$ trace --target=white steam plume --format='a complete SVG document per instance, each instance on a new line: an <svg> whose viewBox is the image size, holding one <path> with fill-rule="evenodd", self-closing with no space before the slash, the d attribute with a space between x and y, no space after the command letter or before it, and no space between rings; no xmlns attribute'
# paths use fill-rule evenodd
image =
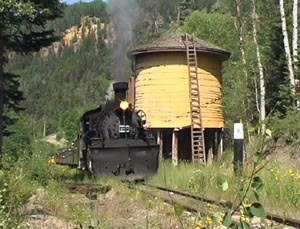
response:
<svg viewBox="0 0 300 229"><path fill-rule="evenodd" d="M116 52L114 56L114 61L112 71L112 76L114 80L119 81L127 81L128 77L128 72L126 72L126 65L128 61L126 54L132 47L134 40L134 30L139 23L141 23L141 15L139 7L136 0L110 0L108 3L108 12L111 16L114 28L115 35L116 41L115 39L116 45Z"/></svg>

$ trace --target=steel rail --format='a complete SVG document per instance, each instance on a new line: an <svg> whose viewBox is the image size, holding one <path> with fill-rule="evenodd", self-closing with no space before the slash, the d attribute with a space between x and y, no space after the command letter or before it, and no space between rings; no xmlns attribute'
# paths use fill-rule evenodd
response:
<svg viewBox="0 0 300 229"><path fill-rule="evenodd" d="M182 191L169 188L161 186L159 186L143 183L143 185L160 190L168 192L172 192L172 193L186 197L189 197L193 199L208 203L213 204L219 205L223 207L226 207L226 201L219 201L209 198L200 196L196 194L185 192L187 191ZM266 218L277 223L297 228L300 228L300 220L289 217L282 216L275 214L266 212ZM195 211L196 211L196 209L192 207L188 206L184 206L182 207L187 207L186 209L190 208L190 210Z"/></svg>
<svg viewBox="0 0 300 229"><path fill-rule="evenodd" d="M95 184L91 183L65 183L62 185L68 189L70 193L78 193L85 194L87 198L94 200L97 199L97 194L101 193L105 193L109 191L112 187L108 185Z"/></svg>

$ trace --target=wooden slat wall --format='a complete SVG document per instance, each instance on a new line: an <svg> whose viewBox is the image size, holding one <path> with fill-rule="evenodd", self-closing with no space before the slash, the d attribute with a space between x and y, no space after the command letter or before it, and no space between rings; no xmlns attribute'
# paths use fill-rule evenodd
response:
<svg viewBox="0 0 300 229"><path fill-rule="evenodd" d="M185 52L166 52L164 53L149 53L137 56L136 63L137 76L135 86L135 108L144 110L147 116L147 121L146 125L150 128L179 128L191 125L190 118L188 75L188 69L186 65L186 59ZM220 97L221 99L221 61L212 54L202 53L198 53L198 73L200 76L201 102L203 122L204 128L219 128L224 127L224 123Z"/></svg>

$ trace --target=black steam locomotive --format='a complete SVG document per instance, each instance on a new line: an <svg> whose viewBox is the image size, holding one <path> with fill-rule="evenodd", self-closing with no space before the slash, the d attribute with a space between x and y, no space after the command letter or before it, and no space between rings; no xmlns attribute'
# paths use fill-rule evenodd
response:
<svg viewBox="0 0 300 229"><path fill-rule="evenodd" d="M145 115L143 111L136 111L131 108L129 103L125 100L128 87L127 82L118 82L113 85L115 95L115 99L107 102L105 105L89 111L83 114L80 125L80 131L76 140L67 148L57 153L54 158L55 163L84 169L93 174L100 175L110 175L117 176L128 179L143 179L148 176L157 172L158 166L158 154L159 148L155 141L149 137L144 127L145 121Z"/></svg>

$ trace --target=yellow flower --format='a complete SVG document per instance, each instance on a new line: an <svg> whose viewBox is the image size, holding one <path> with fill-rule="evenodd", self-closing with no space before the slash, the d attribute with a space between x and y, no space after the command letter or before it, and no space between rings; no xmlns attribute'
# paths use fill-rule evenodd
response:
<svg viewBox="0 0 300 229"><path fill-rule="evenodd" d="M205 220L205 224L208 225L212 224L212 220L208 215Z"/></svg>
<svg viewBox="0 0 300 229"><path fill-rule="evenodd" d="M243 215L241 217L241 221L243 222L250 223L250 219L247 217Z"/></svg>
<svg viewBox="0 0 300 229"><path fill-rule="evenodd" d="M196 229L201 229L201 225L202 224L198 223L195 228Z"/></svg>

